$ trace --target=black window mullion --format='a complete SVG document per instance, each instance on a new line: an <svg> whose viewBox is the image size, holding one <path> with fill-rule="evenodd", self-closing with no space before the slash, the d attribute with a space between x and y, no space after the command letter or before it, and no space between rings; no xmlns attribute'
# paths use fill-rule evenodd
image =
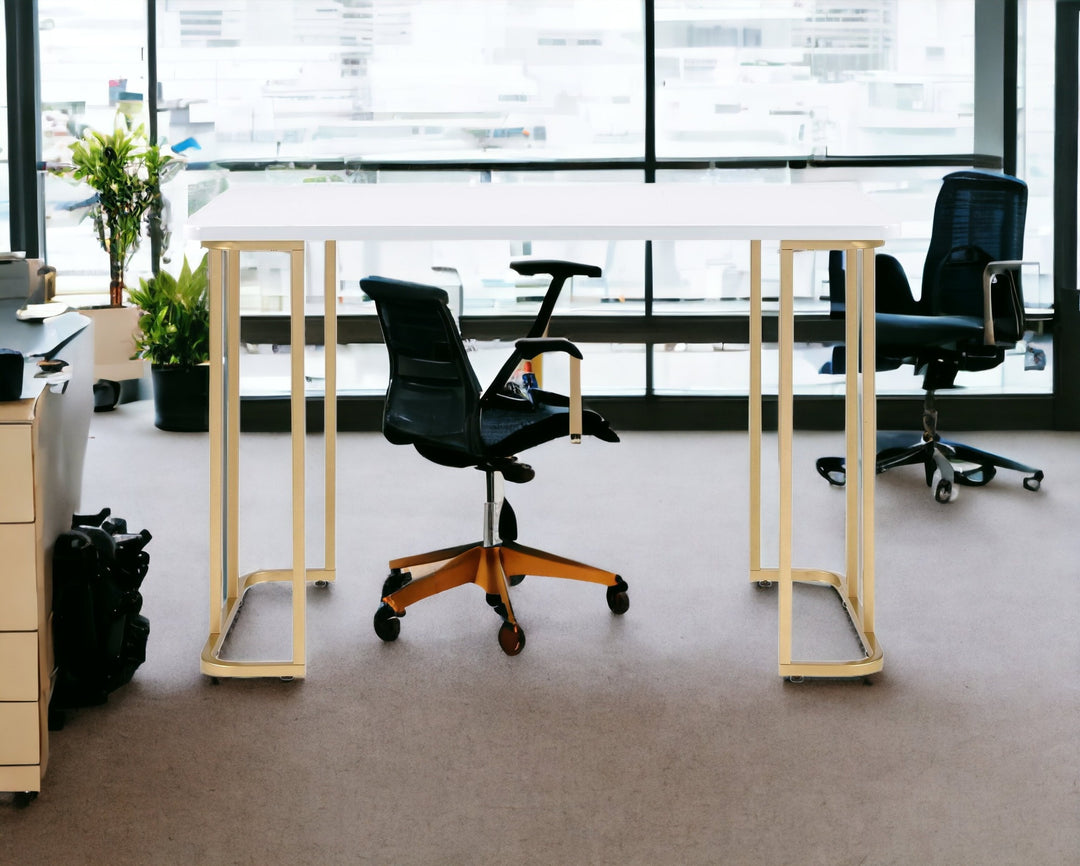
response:
<svg viewBox="0 0 1080 866"><path fill-rule="evenodd" d="M1080 429L1080 391L1076 384L1080 377L1080 290L1077 284L1077 227L1078 151L1076 133L1080 103L1078 96L1078 50L1080 46L1080 2L1059 0L1056 8L1055 37L1054 184L1053 203L1054 247L1053 278L1054 286L1054 426L1059 429Z"/></svg>
<svg viewBox="0 0 1080 866"><path fill-rule="evenodd" d="M44 223L41 212L38 167L40 151L40 119L39 108L37 0L25 0L25 2L6 2L5 9L6 62L7 66L9 199L10 205L10 249L24 251L29 258L40 258L44 251Z"/></svg>
<svg viewBox="0 0 1080 866"><path fill-rule="evenodd" d="M644 183L655 183L657 166L656 149L656 99L655 76L655 0L643 0L644 21L643 30L645 87L644 100L645 113L644 124ZM653 316L654 289L653 272L652 240L646 240L644 251L644 309L646 320ZM654 344L648 343L645 348L645 393L648 398L654 394Z"/></svg>

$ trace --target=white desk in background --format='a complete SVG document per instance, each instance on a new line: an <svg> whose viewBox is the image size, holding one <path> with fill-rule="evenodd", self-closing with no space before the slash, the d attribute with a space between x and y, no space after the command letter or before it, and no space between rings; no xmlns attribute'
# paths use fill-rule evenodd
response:
<svg viewBox="0 0 1080 866"><path fill-rule="evenodd" d="M777 583L779 612L779 669L782 676L861 676L881 670L883 658L874 630L874 463L876 428L873 364L849 366L846 383L846 574L792 567L792 437L794 313L793 284L795 252L840 249L849 254L845 340L851 357L874 358L874 251L891 233L891 218L852 184L594 184L571 185L322 184L238 186L227 191L191 217L188 232L209 251L212 341L210 427L211 491L210 633L202 655L202 671L210 676L305 676L305 582L335 579L334 525L337 245L339 241L746 240L751 249L750 580ZM304 544L304 461L305 417L303 351L291 352L292 506L292 568L239 575L237 532L239 417L239 255L245 251L278 251L291 255L291 345L304 345L304 255L309 252L324 257L326 396L325 404L326 502L325 562L321 568L307 568ZM777 567L763 568L761 560L762 242L779 242L780 273L778 417L779 529ZM292 658L278 661L239 661L222 658L221 648L246 589L267 579L292 582ZM847 661L807 661L792 659L793 585L797 581L829 584L837 590L860 638L865 656Z"/></svg>

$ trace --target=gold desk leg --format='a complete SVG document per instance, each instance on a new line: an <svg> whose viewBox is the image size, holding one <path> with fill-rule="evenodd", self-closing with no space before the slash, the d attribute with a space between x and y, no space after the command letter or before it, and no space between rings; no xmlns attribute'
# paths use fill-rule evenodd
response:
<svg viewBox="0 0 1080 866"><path fill-rule="evenodd" d="M336 351L338 339L337 306L337 242L326 240L324 250L324 364L325 368L324 409L325 484L324 489L325 536L324 553L324 568L328 575L322 582L334 581L336 572L336 486L337 376Z"/></svg>
<svg viewBox="0 0 1080 866"><path fill-rule="evenodd" d="M778 356L779 370L777 412L777 443L779 470L778 604L779 612L779 664L782 672L792 662L792 614L793 610L792 563L792 519L793 371L794 315L793 286L793 267L794 251L791 246L782 243L780 251L780 297L778 327Z"/></svg>
<svg viewBox="0 0 1080 866"><path fill-rule="evenodd" d="M750 387L748 413L749 439L749 507L750 540L749 562L750 580L767 586L771 582L762 574L761 555L761 517L762 513L761 488L762 390L762 289L761 285L762 241L751 241L750 256L750 313L749 326L750 348Z"/></svg>
<svg viewBox="0 0 1080 866"><path fill-rule="evenodd" d="M305 568L305 529L304 474L306 419L304 383L304 243L206 242L209 258L210 338L211 342L209 426L210 444L210 632L201 654L201 673L217 677L304 677L306 670L306 581L325 582L333 578L333 535L328 535L329 566L320 570ZM257 571L241 576L239 572L238 511L239 487L239 353L239 253L248 250L284 252L290 254L290 327L293 562L291 569ZM270 581L290 581L292 592L292 652L290 660L248 661L221 658L222 648L246 594L253 586ZM328 458L328 474L334 459Z"/></svg>
<svg viewBox="0 0 1080 866"><path fill-rule="evenodd" d="M779 517L779 568L758 570L761 576L777 575L778 584L779 634L779 674L794 679L805 677L859 677L878 672L883 668L883 653L874 633L874 487L876 448L876 408L873 364L860 364L860 358L875 358L874 277L874 249L879 242L782 242L780 268L778 435L780 486ZM847 478L845 532L845 561L846 577L820 570L791 567L792 526L793 352L794 345L793 258L795 251L838 248L849 250L846 291L848 361L845 388L845 425ZM792 656L793 582L831 586L839 596L863 647L864 658L834 661L795 660Z"/></svg>

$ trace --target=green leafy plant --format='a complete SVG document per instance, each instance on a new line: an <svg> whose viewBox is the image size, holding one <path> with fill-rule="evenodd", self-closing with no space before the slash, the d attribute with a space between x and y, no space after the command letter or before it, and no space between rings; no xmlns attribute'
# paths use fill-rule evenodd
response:
<svg viewBox="0 0 1080 866"><path fill-rule="evenodd" d="M183 167L183 160L148 141L143 124L132 128L130 118L119 112L112 135L88 130L80 140L71 144L71 165L61 166L56 173L86 183L97 192L89 211L100 243L110 258L110 305L119 307L123 302L125 269L139 245L145 223L148 232L160 240L164 238L162 185Z"/></svg>
<svg viewBox="0 0 1080 866"><path fill-rule="evenodd" d="M209 316L207 260L205 256L196 268L192 270L185 256L180 275L175 277L164 270L149 279L140 278L140 288L129 290L130 300L141 312L135 337L136 357L144 358L156 365L190 368L209 360Z"/></svg>

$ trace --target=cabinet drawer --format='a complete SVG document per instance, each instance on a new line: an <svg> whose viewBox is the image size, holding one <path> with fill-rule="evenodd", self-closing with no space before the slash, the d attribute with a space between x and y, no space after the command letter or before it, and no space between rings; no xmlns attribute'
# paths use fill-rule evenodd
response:
<svg viewBox="0 0 1080 866"><path fill-rule="evenodd" d="M36 701L39 697L38 632L9 632L0 634L0 701Z"/></svg>
<svg viewBox="0 0 1080 866"><path fill-rule="evenodd" d="M23 703L0 703L0 765L11 764L37 764L40 759L40 730L39 705L36 701Z"/></svg>
<svg viewBox="0 0 1080 866"><path fill-rule="evenodd" d="M32 522L35 516L34 501L34 484L31 442L32 428L27 424L0 424L0 523Z"/></svg>
<svg viewBox="0 0 1080 866"><path fill-rule="evenodd" d="M39 586L36 559L34 524L0 524L0 601L0 632L15 630L27 631L39 629L38 600Z"/></svg>

